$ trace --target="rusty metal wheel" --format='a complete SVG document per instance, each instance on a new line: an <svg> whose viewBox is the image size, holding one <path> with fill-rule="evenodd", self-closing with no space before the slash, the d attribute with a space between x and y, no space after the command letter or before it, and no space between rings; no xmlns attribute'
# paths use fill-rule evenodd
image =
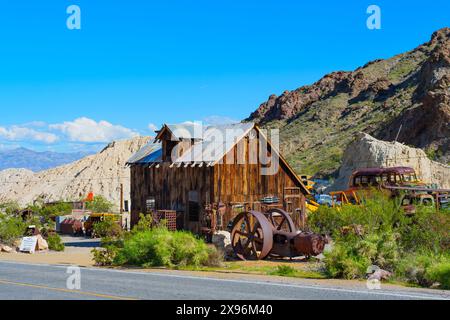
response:
<svg viewBox="0 0 450 320"><path fill-rule="evenodd" d="M272 248L273 242L273 235L272 228L268 220L262 213L255 211L250 211L248 212L243 212L238 215L234 221L231 234L232 246L237 257L243 260L261 260L268 256Z"/></svg>
<svg viewBox="0 0 450 320"><path fill-rule="evenodd" d="M297 231L297 229L289 213L281 209L273 208L266 212L265 214L268 220L273 226L274 229L280 231L284 231L292 233Z"/></svg>

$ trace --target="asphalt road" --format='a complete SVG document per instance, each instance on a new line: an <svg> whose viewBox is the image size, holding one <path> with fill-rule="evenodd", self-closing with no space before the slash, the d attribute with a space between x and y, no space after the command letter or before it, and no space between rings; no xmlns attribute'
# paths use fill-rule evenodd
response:
<svg viewBox="0 0 450 320"><path fill-rule="evenodd" d="M422 291L416 290L374 290L300 284L296 282L285 283L271 279L270 282L258 279L245 280L222 279L211 277L193 276L177 272L169 273L112 270L92 268L80 268L80 290L70 290L67 286L67 280L70 275L67 271L67 266L41 265L35 265L10 262L0 262L0 299L27 300L37 299L41 300L52 299L58 300L62 299L79 300L115 299L178 300L186 299L195 300L206 300L225 299L229 300L318 299L356 299L360 300L369 299L374 300L397 299L449 299L449 295L442 294L442 290L435 293L426 290Z"/></svg>

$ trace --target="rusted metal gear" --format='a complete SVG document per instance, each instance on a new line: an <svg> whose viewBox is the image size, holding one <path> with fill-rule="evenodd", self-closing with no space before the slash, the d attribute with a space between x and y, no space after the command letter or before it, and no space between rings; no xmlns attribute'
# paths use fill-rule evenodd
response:
<svg viewBox="0 0 450 320"><path fill-rule="evenodd" d="M243 212L238 215L234 221L231 236L233 249L237 257L243 260L260 260L266 258L269 254L273 245L273 235L272 226L269 222L264 214L256 211L250 211L248 212Z"/></svg>
<svg viewBox="0 0 450 320"><path fill-rule="evenodd" d="M293 221L289 213L281 209L276 208L272 208L265 213L265 215L269 221L273 226L275 230L280 231L291 232L296 232L297 230Z"/></svg>

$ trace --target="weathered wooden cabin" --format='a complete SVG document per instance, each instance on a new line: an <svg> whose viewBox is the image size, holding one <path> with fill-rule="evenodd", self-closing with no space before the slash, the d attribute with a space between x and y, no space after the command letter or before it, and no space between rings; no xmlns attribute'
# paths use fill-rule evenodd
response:
<svg viewBox="0 0 450 320"><path fill-rule="evenodd" d="M178 227L196 232L200 231L206 207L219 206L224 213L219 222L219 228L225 228L231 219L243 210L263 210L262 206L276 206L292 212L305 212L305 196L309 192L292 169L267 138L263 131L252 123L202 127L198 124L164 125L157 133L155 139L136 153L127 163L131 168L131 224L137 223L140 213L149 213L155 210L176 210ZM265 172L271 166L274 172Z"/></svg>

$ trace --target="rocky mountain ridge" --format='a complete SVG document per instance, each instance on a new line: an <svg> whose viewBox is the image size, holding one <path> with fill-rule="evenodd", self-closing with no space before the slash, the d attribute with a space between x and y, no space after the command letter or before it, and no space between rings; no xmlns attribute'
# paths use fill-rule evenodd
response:
<svg viewBox="0 0 450 320"><path fill-rule="evenodd" d="M301 87L292 91L285 91L281 96L273 95L245 120L254 121L265 127L279 128L282 142L281 149L298 173L321 174L336 174L345 148L353 139L358 132L363 131L380 139L391 141L396 139L403 143L424 149L431 158L447 164L450 160L450 28L444 28L433 33L430 41L410 51L385 60L380 59L370 62L354 71L339 71L326 75L314 84Z"/></svg>

